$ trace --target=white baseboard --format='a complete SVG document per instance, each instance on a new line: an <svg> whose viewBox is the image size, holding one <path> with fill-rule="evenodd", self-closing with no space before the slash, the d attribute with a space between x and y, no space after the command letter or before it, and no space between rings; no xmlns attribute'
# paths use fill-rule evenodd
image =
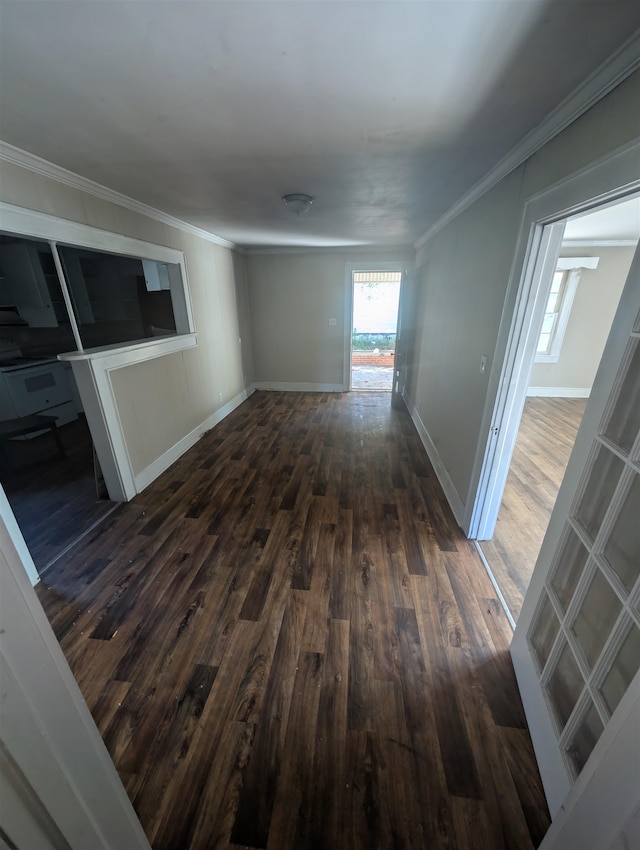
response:
<svg viewBox="0 0 640 850"><path fill-rule="evenodd" d="M458 524L462 529L465 510L464 505L443 463L438 451L429 434L415 406L406 396L405 401L411 417L439 481Z"/></svg>
<svg viewBox="0 0 640 850"><path fill-rule="evenodd" d="M344 388L342 384L330 384L303 382L297 383L291 382L275 382L264 381L260 382L255 382L252 386L257 390L265 390L295 392L343 392Z"/></svg>
<svg viewBox="0 0 640 850"><path fill-rule="evenodd" d="M574 387L541 387L529 386L526 393L527 397L549 397L572 398L589 398L591 390L590 388Z"/></svg>
<svg viewBox="0 0 640 850"><path fill-rule="evenodd" d="M225 418L254 392L255 385L251 385L236 396L216 411L203 422L180 440L143 470L135 476L136 492L140 493L144 489L157 478L197 442L201 436Z"/></svg>

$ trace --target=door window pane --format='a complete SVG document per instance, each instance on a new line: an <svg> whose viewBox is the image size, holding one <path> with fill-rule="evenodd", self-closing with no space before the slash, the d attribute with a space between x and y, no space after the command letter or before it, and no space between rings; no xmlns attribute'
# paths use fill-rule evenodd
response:
<svg viewBox="0 0 640 850"><path fill-rule="evenodd" d="M596 536L609 505L624 466L624 462L601 444L590 471L586 487L577 509L576 516L593 541Z"/></svg>
<svg viewBox="0 0 640 850"><path fill-rule="evenodd" d="M576 703L584 685L584 681L569 645L566 643L547 685L547 693L560 728L563 729Z"/></svg>
<svg viewBox="0 0 640 850"><path fill-rule="evenodd" d="M604 548L604 557L630 592L640 572L640 476L636 475Z"/></svg>
<svg viewBox="0 0 640 850"><path fill-rule="evenodd" d="M572 598L579 578L586 564L588 553L574 531L570 529L559 556L558 562L551 580L551 584L554 589L563 608L566 612Z"/></svg>
<svg viewBox="0 0 640 850"><path fill-rule="evenodd" d="M631 450L637 434L640 429L640 346L637 341L633 341L635 348L616 402L604 432L614 443L627 452Z"/></svg>
<svg viewBox="0 0 640 850"><path fill-rule="evenodd" d="M571 629L578 641L591 668L593 667L621 610L621 603L601 571L597 569L587 591Z"/></svg>
<svg viewBox="0 0 640 850"><path fill-rule="evenodd" d="M610 713L613 714L618 704L634 677L640 665L640 631L635 624L632 624L616 655L611 667L600 688L600 692Z"/></svg>
<svg viewBox="0 0 640 850"><path fill-rule="evenodd" d="M531 642L541 670L542 670L548 658L555 639L559 629L559 622L549 598L545 593L545 598L540 610L539 614L532 632Z"/></svg>
<svg viewBox="0 0 640 850"><path fill-rule="evenodd" d="M592 702L585 715L575 731L566 749L568 755L575 771L576 775L580 773L592 751L603 730L603 725L595 707Z"/></svg>

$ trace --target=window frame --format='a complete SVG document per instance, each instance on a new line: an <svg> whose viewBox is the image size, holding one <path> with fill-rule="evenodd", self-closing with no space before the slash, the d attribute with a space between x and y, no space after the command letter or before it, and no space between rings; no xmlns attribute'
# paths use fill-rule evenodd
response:
<svg viewBox="0 0 640 850"><path fill-rule="evenodd" d="M129 501L145 486L134 472L129 455L111 379L112 372L128 366L196 347L198 339L194 324L184 252L160 245L102 230L86 225L0 202L0 231L49 242L57 267L60 262L57 250L57 243L176 264L180 268L185 311L175 314L177 334L171 336L150 338L83 350L64 275L59 275L77 346L76 350L57 355L58 359L71 363L98 458L110 498L114 501Z"/></svg>
<svg viewBox="0 0 640 850"><path fill-rule="evenodd" d="M177 265L180 269L182 302L174 312L177 334L158 341L183 340L185 349L193 347L196 331L193 315L185 257L182 251L98 228L0 202L0 231L22 237L36 239L49 243L58 265L57 246L78 248ZM119 344L102 346L85 350L94 359L104 352L107 357L119 349L128 351L149 343L148 338ZM78 329L66 280L62 274L61 284L76 341L75 355L85 352ZM167 346L167 353L180 349L180 341L176 347L175 343ZM154 346L161 354L163 345Z"/></svg>
<svg viewBox="0 0 640 850"><path fill-rule="evenodd" d="M599 262L599 257L567 257L558 259L553 274L560 273L564 276L558 298L560 305L559 309L552 312L558 317L551 332L549 346L545 352L536 352L534 356L534 363L558 363L574 300L583 269L596 269ZM545 310L538 335L538 345L542 332L542 325L546 316L551 314ZM548 300L552 284L552 280L549 285Z"/></svg>

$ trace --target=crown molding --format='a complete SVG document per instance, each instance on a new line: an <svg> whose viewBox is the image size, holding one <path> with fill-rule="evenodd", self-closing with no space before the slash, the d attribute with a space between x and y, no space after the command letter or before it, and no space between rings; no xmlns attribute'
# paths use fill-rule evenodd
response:
<svg viewBox="0 0 640 850"><path fill-rule="evenodd" d="M231 249L236 248L235 244L210 232L197 227L151 206L127 196L1 140L0 141L0 161L11 163L48 178L155 220L223 247Z"/></svg>
<svg viewBox="0 0 640 850"><path fill-rule="evenodd" d="M542 123L528 134L469 191L464 195L420 237L415 241L414 246L417 252L431 238L490 189L581 116L640 67L640 30L637 30L619 49L553 110L547 116Z"/></svg>
<svg viewBox="0 0 640 850"><path fill-rule="evenodd" d="M638 244L638 240L628 239L601 239L595 238L593 239L575 239L563 240L562 244L562 248L583 248L602 247L607 248L634 247Z"/></svg>
<svg viewBox="0 0 640 850"><path fill-rule="evenodd" d="M412 256L414 252L413 246L409 244L405 245L377 245L369 243L362 243L346 246L342 245L336 246L327 245L321 246L316 245L302 246L245 246L244 253L248 256L273 255L294 255L299 254L322 253L344 254L362 256L377 256L386 260L389 256L393 257L400 252ZM407 262L405 258L402 262Z"/></svg>

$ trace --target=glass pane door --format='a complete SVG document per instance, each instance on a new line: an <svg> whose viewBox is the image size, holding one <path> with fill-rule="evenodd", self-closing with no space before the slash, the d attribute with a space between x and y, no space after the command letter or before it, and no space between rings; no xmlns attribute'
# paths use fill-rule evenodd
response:
<svg viewBox="0 0 640 850"><path fill-rule="evenodd" d="M551 812L554 818L574 782L590 763L594 772L608 751L607 741L594 753L621 703L632 683L639 681L640 655L640 250L637 251L552 517L512 643L512 655ZM608 741L618 727L614 723Z"/></svg>
<svg viewBox="0 0 640 850"><path fill-rule="evenodd" d="M568 771L573 779L580 773L612 714L640 666L640 623L637 606L640 557L640 364L640 313L630 338L567 520L563 537L552 566L528 638Z"/></svg>

